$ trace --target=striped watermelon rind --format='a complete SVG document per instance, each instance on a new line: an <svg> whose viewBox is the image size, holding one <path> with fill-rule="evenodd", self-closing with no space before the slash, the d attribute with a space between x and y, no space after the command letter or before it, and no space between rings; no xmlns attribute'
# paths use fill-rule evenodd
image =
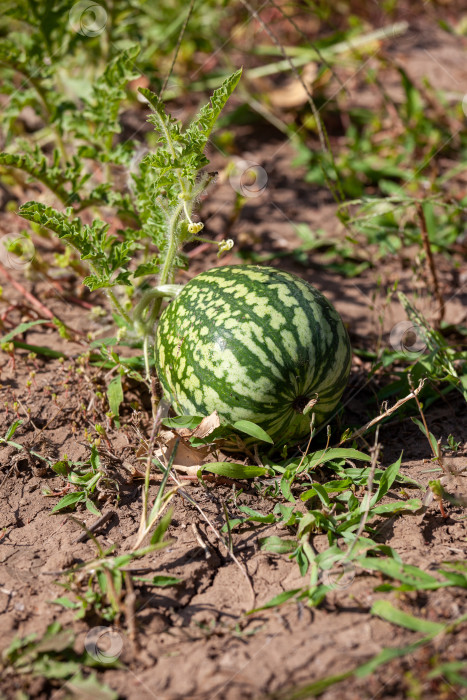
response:
<svg viewBox="0 0 467 700"><path fill-rule="evenodd" d="M313 286L293 274L273 268L250 265L216 267L193 278L163 312L156 333L155 356L159 379L176 412L182 415L208 415L216 409L221 417L231 425L239 420L249 420L261 426L272 438L276 445L292 444L309 434L311 413L303 414L304 406L318 394L318 400L314 408L316 425L320 424L335 411L348 380L351 361L351 350L348 335L340 316L329 301Z"/></svg>

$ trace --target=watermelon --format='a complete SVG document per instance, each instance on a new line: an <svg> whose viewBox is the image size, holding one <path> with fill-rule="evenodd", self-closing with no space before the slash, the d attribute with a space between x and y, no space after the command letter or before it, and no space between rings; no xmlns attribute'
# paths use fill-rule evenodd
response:
<svg viewBox="0 0 467 700"><path fill-rule="evenodd" d="M317 403L310 409L315 415L315 425L321 423L335 411L348 379L351 361L351 350L348 335L342 320L332 305L318 290L297 276L274 268L250 265L216 267L193 278L163 312L156 332L155 357L157 372L164 391L179 415L209 415L216 409L220 417L230 424L243 420L252 421L264 429L278 445L290 445L309 435L311 414L306 404L317 397Z"/></svg>

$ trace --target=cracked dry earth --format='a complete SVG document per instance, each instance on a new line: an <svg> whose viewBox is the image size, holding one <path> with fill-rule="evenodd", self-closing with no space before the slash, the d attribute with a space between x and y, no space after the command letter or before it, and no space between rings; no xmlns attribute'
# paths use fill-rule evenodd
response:
<svg viewBox="0 0 467 700"><path fill-rule="evenodd" d="M465 592L457 587L419 593L384 594L373 591L382 579L359 570L331 593L319 610L295 603L243 616L253 605L251 586L190 502L178 496L170 529L171 546L131 565L151 574L163 574L183 579L179 585L167 588L138 588L137 635L133 640L123 626L122 668L99 671L99 677L126 699L224 698L260 698L354 668L388 646L403 646L418 636L369 614L373 601L386 597L401 609L425 619L448 622L465 612ZM43 495L43 489L59 492L64 482L27 451L4 448L1 452L2 488L0 562L0 629L3 646L34 631L40 635L54 619L76 632L76 651L82 651L87 631L100 620L74 621L73 612L49 603L64 592L55 583L67 566L92 559L96 550L90 542L77 542L82 530L66 513L49 514L56 500ZM79 374L73 360L29 360L25 351L17 350L15 370L6 355L2 356L2 397L10 406L1 418L1 435L13 421L13 399L23 420L14 440L53 461L66 455L75 461L89 456L89 447L83 436L102 415L102 408L93 397L102 386L102 373L91 365ZM111 449L102 444L101 457L112 488L100 493L100 509L113 508L117 489L121 498L114 515L99 532L99 541L104 548L117 543L119 553L129 550L137 532L141 505L141 483L131 475L141 436L150 433L147 398L134 386L128 386L120 430L108 431ZM467 553L467 536L463 509L449 505L444 519L435 503L425 513L380 519L375 538L396 549L404 561L432 571L446 560L465 560ZM400 660L393 661L368 678L354 679L326 690L322 698L337 699L407 697L413 673L424 679L423 698L458 698L457 690L426 678L434 660L452 661L464 658L467 636L465 627L446 638L441 637ZM257 608L283 591L301 587L304 583L293 560L260 550L259 537L275 534L288 537L288 529L269 525L234 532L234 551L253 583ZM409 419L381 428L382 464L388 467L404 449L402 472L426 485L430 477L430 447ZM242 482L243 492L234 499L231 486L185 482L183 488L220 530L224 523L223 502L232 518L239 516L238 506L247 505L266 514L272 511L275 501L261 498L250 483ZM467 413L460 394L449 401L439 401L428 414L429 429L445 438L451 432L462 448L451 463L456 470L466 462ZM362 425L368 416L365 407L371 396L365 381L365 367L356 362L345 398L344 425ZM7 675L0 683L5 698L11 698L22 688L32 697L61 699L67 697L66 687L41 679ZM79 344L62 340L53 329L32 330L27 335L27 342L66 351L72 359L82 350ZM60 317L66 311L69 325L79 331L93 322L55 297L47 302ZM46 282L38 282L34 292L42 299L46 299ZM352 333L351 306L340 310ZM313 542L319 551L327 547L326 536L317 536ZM96 518L82 509L76 516L90 524ZM463 478L452 485L453 492L466 492ZM32 368L36 374L30 392L25 383ZM140 411L133 415L129 402L139 401ZM387 497L398 498L397 489Z"/></svg>

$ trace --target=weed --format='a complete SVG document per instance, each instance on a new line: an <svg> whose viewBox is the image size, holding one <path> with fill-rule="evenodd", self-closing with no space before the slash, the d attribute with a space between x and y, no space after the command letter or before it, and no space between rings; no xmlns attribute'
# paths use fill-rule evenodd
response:
<svg viewBox="0 0 467 700"><path fill-rule="evenodd" d="M106 700L116 700L118 695L106 685L100 682L94 672L89 673L90 669L101 665L97 659L90 656L86 651L82 654L77 654L74 650L75 635L71 629L63 629L57 621L48 626L46 631L42 637L38 639L34 633L23 638L16 638L2 653L2 660L3 674L5 678L12 675L44 677L52 686L67 687L70 691L86 693L90 696L97 696ZM109 662L111 666L122 666L117 661Z"/></svg>

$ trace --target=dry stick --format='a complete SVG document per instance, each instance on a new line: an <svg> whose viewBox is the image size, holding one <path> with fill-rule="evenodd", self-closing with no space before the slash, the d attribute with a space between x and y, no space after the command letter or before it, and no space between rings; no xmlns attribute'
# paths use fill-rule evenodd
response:
<svg viewBox="0 0 467 700"><path fill-rule="evenodd" d="M93 533L115 515L117 511L111 509L106 512L100 517L91 525L76 539L74 543L80 543L86 541L90 535L90 533Z"/></svg>
<svg viewBox="0 0 467 700"><path fill-rule="evenodd" d="M139 646L137 632L135 608L137 600L133 585L132 577L130 572L126 571L124 573L124 578L127 592L124 601L125 615L130 639L132 642L134 647L134 651L139 651Z"/></svg>
<svg viewBox="0 0 467 700"><path fill-rule="evenodd" d="M0 262L0 272L10 283L15 289L19 292L39 311L49 319L53 321L56 318L69 330L77 336L84 336L85 334L81 331L79 331L70 327L65 323L55 314L51 311L43 304L31 293L22 285L14 279ZM74 342L81 342L77 340Z"/></svg>
<svg viewBox="0 0 467 700"><path fill-rule="evenodd" d="M300 28L293 18L293 17L285 13L282 7L281 7L273 0L269 0L269 2L274 8L278 10L281 14L294 28L305 41L309 43L309 38ZM323 55L319 48L317 46L313 46L313 49L317 54L319 58L322 62L330 71L343 90L350 94L349 92L331 65Z"/></svg>
<svg viewBox="0 0 467 700"><path fill-rule="evenodd" d="M303 462L307 455L314 435L314 433L315 413L313 413L312 416L310 423L310 436L304 453L303 454L299 464L296 471L298 473L303 463ZM326 451L329 443L329 439L328 437L328 442L325 449Z"/></svg>
<svg viewBox="0 0 467 700"><path fill-rule="evenodd" d="M323 166L323 173L328 187L337 204L341 204L345 202L345 197L341 185L338 172L330 146L328 137L311 93L298 71L293 62L284 49L282 45L275 35L247 0L239 0L250 13L261 25L280 52L284 59L289 64L292 71L295 76L305 90L310 108L315 119L322 151L330 157L336 176L336 184L337 190L329 179Z"/></svg>
<svg viewBox="0 0 467 700"><path fill-rule="evenodd" d="M179 486L178 493L197 509L214 533L216 537L224 546L227 550L228 554L240 570L247 581L252 595L252 603L250 607L252 609L255 607L256 595L249 575L246 569L237 558L233 552L229 548L220 534L206 514L194 499L181 489L181 485L174 473L172 473L168 476Z"/></svg>
<svg viewBox="0 0 467 700"><path fill-rule="evenodd" d="M171 65L168 73L164 81L163 85L159 94L159 99L162 99L162 96L166 88L171 75L173 71L174 67L181 45L186 28L194 7L195 0L191 0L188 12L178 38L177 43Z"/></svg>
<svg viewBox="0 0 467 700"><path fill-rule="evenodd" d="M205 556L206 560L210 559L212 556L211 552L207 544L203 539L196 524L192 522L191 526L196 539L199 545L203 549Z"/></svg>
<svg viewBox="0 0 467 700"><path fill-rule="evenodd" d="M368 429L396 411L402 405L413 398L416 398L424 386L426 378L421 379L417 388L415 389L408 395L394 404L394 406L386 410L386 411L370 421L361 428L339 442L338 445L363 435Z"/></svg>
<svg viewBox="0 0 467 700"><path fill-rule="evenodd" d="M40 310L43 315L49 319L53 320L55 316L52 312L35 297L22 285L16 281L4 267L0 262L0 273L9 281L11 285L25 297L36 309Z"/></svg>
<svg viewBox="0 0 467 700"><path fill-rule="evenodd" d="M445 312L445 304L444 299L440 290L435 264L431 248L428 232L425 214L422 206L419 202L416 206L418 215L420 222L420 226L423 244L429 265L433 283L434 292L439 304L437 325L438 329L444 318Z"/></svg>
<svg viewBox="0 0 467 700"><path fill-rule="evenodd" d="M143 533L146 533L147 525L148 495L148 488L151 476L152 457L156 438L159 431L163 416L162 406L159 405L155 416L148 446L147 460L145 476L145 484L143 487L142 501L143 499L141 518L139 529L137 535L137 540L139 543L139 538L143 536Z"/></svg>
<svg viewBox="0 0 467 700"><path fill-rule="evenodd" d="M438 451L435 451L430 439L429 435L430 435L424 414L421 405L419 401L418 396L415 395L414 397L416 401L421 418L426 432L426 436L430 445L431 450L436 460L439 464L444 473L446 472L441 455L440 448L438 442ZM412 381L412 377L408 373L408 380L411 387L413 390Z"/></svg>
<svg viewBox="0 0 467 700"><path fill-rule="evenodd" d="M374 476L381 446L378 442L379 434L379 424L378 426L375 435L374 445L371 450L371 463L367 486L367 490L365 494L365 509L362 515L356 535L345 556L345 559L348 559L353 551L365 527L368 517L370 508Z"/></svg>

